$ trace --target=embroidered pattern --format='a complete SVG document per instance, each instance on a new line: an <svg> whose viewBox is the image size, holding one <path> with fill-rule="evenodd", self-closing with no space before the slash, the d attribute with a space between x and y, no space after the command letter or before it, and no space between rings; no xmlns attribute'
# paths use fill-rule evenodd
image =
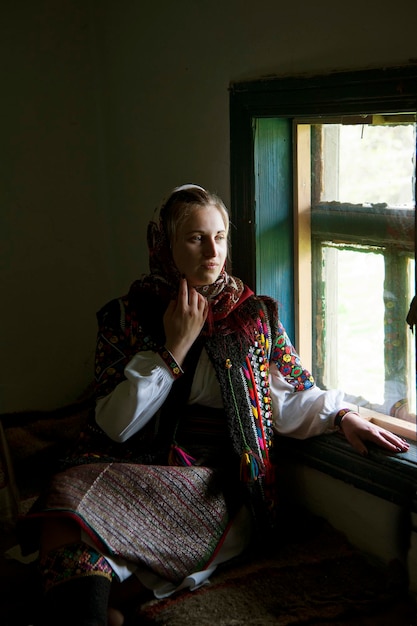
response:
<svg viewBox="0 0 417 626"><path fill-rule="evenodd" d="M133 314L127 296L112 301L106 305L98 315L99 325L95 358L95 377L97 396L104 396L111 392L121 381L125 379L124 370L129 361L136 352L157 349L157 344L148 334L144 332L137 319Z"/></svg>
<svg viewBox="0 0 417 626"><path fill-rule="evenodd" d="M275 361L278 369L288 383L294 387L296 391L301 391L313 387L315 383L314 379L310 372L303 368L299 357L281 323L278 323L278 334L275 343L272 356L272 361Z"/></svg>
<svg viewBox="0 0 417 626"><path fill-rule="evenodd" d="M114 574L112 568L102 554L101 554L94 548L82 543L75 543L63 546L48 553L41 565L45 590L47 591L52 587L60 583L76 578L93 575L99 575L111 580Z"/></svg>
<svg viewBox="0 0 417 626"><path fill-rule="evenodd" d="M180 377L184 373L182 369L173 356L166 348L162 347L163 348L158 349L158 353L171 372L175 379Z"/></svg>

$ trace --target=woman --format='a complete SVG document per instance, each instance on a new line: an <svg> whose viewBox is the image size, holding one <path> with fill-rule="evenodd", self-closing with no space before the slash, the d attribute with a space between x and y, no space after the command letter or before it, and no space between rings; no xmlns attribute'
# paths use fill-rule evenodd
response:
<svg viewBox="0 0 417 626"><path fill-rule="evenodd" d="M255 533L273 528L274 484L270 451L275 433L304 438L339 429L358 452L366 455L368 441L394 452L408 450L408 444L400 438L361 419L356 413L343 408L343 392L318 390L310 373L304 369L279 320L274 300L255 296L247 286L226 272L229 218L221 199L195 184L175 188L161 209L159 222L149 225L150 273L133 284L128 295L106 305L98 314L99 328L96 357L97 402L94 418L65 467L54 478L44 500L26 521L37 516L42 520L41 564L49 622L105 625L111 580L125 580L133 575L159 598L187 586L199 586L212 572L217 564L241 553ZM123 623L121 613L109 612L109 623Z"/></svg>

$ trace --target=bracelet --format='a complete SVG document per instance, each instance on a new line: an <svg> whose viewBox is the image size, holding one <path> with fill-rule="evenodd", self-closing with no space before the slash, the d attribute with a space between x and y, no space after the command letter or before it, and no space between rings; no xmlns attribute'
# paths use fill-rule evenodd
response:
<svg viewBox="0 0 417 626"><path fill-rule="evenodd" d="M334 420L334 426L341 429L341 424L344 417L348 412L352 412L353 410L348 408L344 408L340 410L339 410Z"/></svg>
<svg viewBox="0 0 417 626"><path fill-rule="evenodd" d="M160 356L176 380L178 378L184 373L181 367L176 361L172 354L163 346L156 351Z"/></svg>

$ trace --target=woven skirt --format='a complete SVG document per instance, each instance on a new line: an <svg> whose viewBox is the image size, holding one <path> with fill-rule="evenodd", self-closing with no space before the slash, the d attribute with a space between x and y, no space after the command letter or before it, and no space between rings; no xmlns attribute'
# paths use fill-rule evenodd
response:
<svg viewBox="0 0 417 626"><path fill-rule="evenodd" d="M177 583L191 573L207 568L220 547L229 527L230 521L228 510L218 473L211 468L196 466L164 466L121 463L95 463L73 467L58 474L54 478L42 513L69 516L76 520L82 528L104 553L147 568L166 580Z"/></svg>

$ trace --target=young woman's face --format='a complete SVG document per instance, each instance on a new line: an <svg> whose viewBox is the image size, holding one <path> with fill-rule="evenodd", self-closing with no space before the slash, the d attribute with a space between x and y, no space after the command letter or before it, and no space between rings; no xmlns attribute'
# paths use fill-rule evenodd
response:
<svg viewBox="0 0 417 626"><path fill-rule="evenodd" d="M221 212L213 204L208 206L195 208L179 227L175 239L172 243L172 253L175 264L180 273L185 276L190 286L196 287L214 283L220 274L225 262L227 254L227 233Z"/></svg>

